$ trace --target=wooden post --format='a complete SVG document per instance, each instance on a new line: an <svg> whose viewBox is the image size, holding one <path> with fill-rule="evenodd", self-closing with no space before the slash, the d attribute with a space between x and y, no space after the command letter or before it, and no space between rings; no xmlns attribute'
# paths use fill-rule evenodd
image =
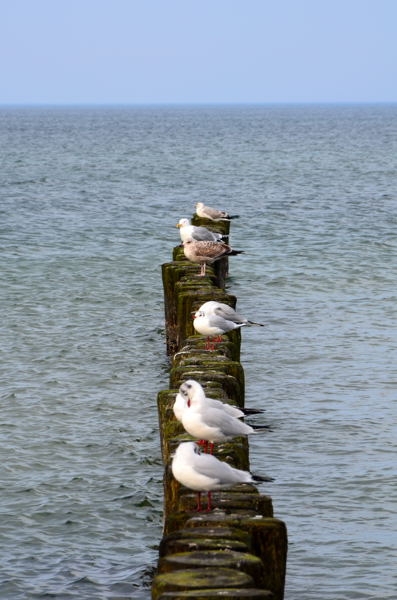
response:
<svg viewBox="0 0 397 600"><path fill-rule="evenodd" d="M162 266L165 301L165 316L167 336L167 353L171 356L170 389L158 392L158 405L161 447L164 464L164 533L160 546L158 572L153 580L152 593L153 600L194 598L198 600L228 598L236 600L249 598L283 600L287 549L287 534L285 524L274 517L271 497L258 493L254 485L242 484L230 490L213 493L214 511L196 513L196 495L182 486L173 478L170 467L173 452L181 441L191 439L174 416L172 408L179 387L186 379L195 379L202 385L208 396L243 407L245 391L244 371L240 361L241 332L236 330L227 335L214 351L205 350L205 339L195 333L192 322L192 313L208 300L217 300L235 307L237 299L224 291L224 284L227 273L227 262L208 270L208 277L198 276L198 266L186 261L181 248L176 247L173 254L173 261ZM236 438L230 442L216 445L215 453L218 458L240 469L249 470L249 447L246 438ZM229 234L229 222L222 222L222 231ZM214 227L214 223L209 224L195 218L194 223Z"/></svg>

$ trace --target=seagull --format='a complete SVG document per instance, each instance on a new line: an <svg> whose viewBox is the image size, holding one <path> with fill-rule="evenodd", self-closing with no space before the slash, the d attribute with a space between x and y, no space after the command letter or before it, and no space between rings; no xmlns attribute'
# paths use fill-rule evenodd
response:
<svg viewBox="0 0 397 600"><path fill-rule="evenodd" d="M201 492L207 492L207 511L212 510L212 504L211 491L228 488L240 483L252 483L256 481L273 481L274 478L253 476L247 471L237 469L209 454L201 454L197 445L193 442L183 442L177 448L174 455L171 466L173 475L176 480L187 488L198 492L197 505L197 511L202 511L201 498Z"/></svg>
<svg viewBox="0 0 397 600"><path fill-rule="evenodd" d="M173 412L178 421L182 422L182 415L187 405L188 400L196 396L200 397L206 406L226 411L225 413L236 418L240 418L245 416L263 413L263 409L245 408L241 409L237 407L206 396L205 392L199 382L189 379L184 382L180 387L173 406Z"/></svg>
<svg viewBox="0 0 397 600"><path fill-rule="evenodd" d="M190 221L186 217L179 220L176 226L180 232L181 241L184 242L192 238L195 241L220 241L224 236L220 233L212 231L204 227L191 225Z"/></svg>
<svg viewBox="0 0 397 600"><path fill-rule="evenodd" d="M214 407L207 403L205 395L197 391L188 397L184 408L181 415L181 422L186 432L199 441L208 450L208 441L210 444L210 454L213 451L214 443L226 441L235 437L246 436L255 432L255 430L268 429L268 426L261 426L253 427L243 422L238 418L227 413L224 408Z"/></svg>
<svg viewBox="0 0 397 600"><path fill-rule="evenodd" d="M217 209L207 206L203 202L199 202L195 204L197 216L211 220L217 221L218 220L228 220L239 217L239 215L229 215L226 211Z"/></svg>
<svg viewBox="0 0 397 600"><path fill-rule="evenodd" d="M251 321L247 319L238 313L230 306L224 303L216 301L208 301L201 305L198 311L203 311L207 316L214 315L235 323L249 326L252 325L264 326L264 324Z"/></svg>
<svg viewBox="0 0 397 600"><path fill-rule="evenodd" d="M206 271L206 264L210 264L226 256L232 256L244 252L239 250L235 250L225 243L221 241L216 242L212 241L196 241L192 239L188 239L182 243L184 250L185 257L192 262L200 263L201 267L200 272L200 276L204 276Z"/></svg>
<svg viewBox="0 0 397 600"><path fill-rule="evenodd" d="M201 307L194 313L193 320L193 327L198 333L207 337L206 344L206 350L214 350L214 342L218 342L222 341L222 335L235 329L238 329L248 324L244 322L235 322L231 320L228 320L219 315L209 313Z"/></svg>

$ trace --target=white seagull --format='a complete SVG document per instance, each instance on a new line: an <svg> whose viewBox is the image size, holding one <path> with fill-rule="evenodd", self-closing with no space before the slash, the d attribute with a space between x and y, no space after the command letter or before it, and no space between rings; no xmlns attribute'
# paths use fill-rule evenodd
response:
<svg viewBox="0 0 397 600"><path fill-rule="evenodd" d="M215 221L220 220L229 220L234 218L238 218L238 215L229 215L226 211L217 209L207 206L202 202L198 202L195 206L197 216Z"/></svg>
<svg viewBox="0 0 397 600"><path fill-rule="evenodd" d="M211 491L228 488L240 483L252 483L255 481L272 481L272 478L265 478L253 476L247 471L237 469L209 454L201 454L197 445L193 442L183 442L177 448L173 458L171 467L174 478L181 484L190 489L198 492L197 510L202 511L201 498L201 492L208 492L207 512L211 510Z"/></svg>
<svg viewBox="0 0 397 600"><path fill-rule="evenodd" d="M189 379L182 383L176 396L173 406L173 412L178 421L182 422L182 416L187 404L188 400L194 397L200 397L206 406L222 410L227 414L233 417L238 418L245 416L263 413L263 410L246 408L241 409L235 406L207 397L200 383L192 379Z"/></svg>
<svg viewBox="0 0 397 600"><path fill-rule="evenodd" d="M221 241L224 236L220 233L211 231L205 227L191 225L190 221L186 218L181 218L175 227L179 228L181 241L184 242L192 238L195 241Z"/></svg>
<svg viewBox="0 0 397 600"><path fill-rule="evenodd" d="M194 313L193 320L193 328L200 334L206 336L206 350L215 350L214 342L218 342L222 341L222 335L227 333L235 329L238 329L248 324L244 322L235 322L231 320L228 320L221 316L212 313L210 309L209 313L201 307Z"/></svg>
<svg viewBox="0 0 397 600"><path fill-rule="evenodd" d="M224 303L216 301L208 301L199 307L198 311L203 311L207 316L214 315L235 323L249 326L252 325L264 326L264 324L251 321L247 319L238 313L230 306Z"/></svg>
<svg viewBox="0 0 397 600"><path fill-rule="evenodd" d="M210 442L210 453L213 451L214 443L230 440L236 437L249 435L255 432L256 430L267 429L267 426L261 426L253 427L243 422L238 418L227 413L223 407L219 408L207 404L206 399L200 392L187 398L186 405L181 414L181 421L185 431L197 440L207 449Z"/></svg>

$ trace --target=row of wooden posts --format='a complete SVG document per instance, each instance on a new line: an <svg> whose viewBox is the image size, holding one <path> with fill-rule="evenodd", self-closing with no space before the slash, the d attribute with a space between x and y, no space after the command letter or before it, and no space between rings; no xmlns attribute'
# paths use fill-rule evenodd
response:
<svg viewBox="0 0 397 600"><path fill-rule="evenodd" d="M215 300L235 306L237 298L224 292L229 260L223 259L207 270L206 277L198 277L198 265L187 262L180 247L174 247L172 262L162 265L164 294L167 350L171 361L169 389L158 392L158 405L161 447L164 466L164 530L159 549L158 569L152 583L152 600L178 600L193 598L197 600L282 599L284 594L287 548L287 532L284 522L274 517L271 497L258 493L257 488L250 484L242 484L229 490L213 493L214 510L210 512L196 512L196 494L184 488L173 478L170 467L172 453L180 442L190 438L174 416L172 408L179 386L188 379L194 379L202 385L208 396L243 407L245 390L244 371L240 361L241 334L239 329L229 333L213 352L205 350L205 338L195 335L192 323L192 313L207 300ZM237 438L229 443L217 444L216 456L240 469L249 470L249 447L246 439ZM216 222L216 231L229 235L229 222ZM215 229L212 222L194 217L192 223Z"/></svg>

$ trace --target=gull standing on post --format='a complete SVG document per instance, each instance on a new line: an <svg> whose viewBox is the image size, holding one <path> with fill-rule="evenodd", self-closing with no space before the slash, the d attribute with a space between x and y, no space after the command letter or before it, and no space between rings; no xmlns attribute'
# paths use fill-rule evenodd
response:
<svg viewBox="0 0 397 600"><path fill-rule="evenodd" d="M227 441L237 437L250 435L256 431L269 428L266 426L256 426L255 428L246 424L234 416L228 415L223 408L212 407L206 403L206 398L199 394L193 394L187 401L181 416L181 421L185 431L197 440L207 449L210 442L210 452L213 452L214 443Z"/></svg>
<svg viewBox="0 0 397 600"><path fill-rule="evenodd" d="M207 316L214 315L235 323L249 326L252 325L264 326L264 324L251 321L247 319L238 313L230 306L224 303L216 301L208 301L201 305L198 311L203 311Z"/></svg>
<svg viewBox="0 0 397 600"><path fill-rule="evenodd" d="M207 511L212 510L212 502L211 491L228 488L240 483L253 483L256 481L273 481L273 478L253 476L247 471L237 469L209 454L201 454L197 445L193 442L183 442L178 447L174 455L171 467L174 478L180 483L191 490L198 492L197 507L197 511L202 511L201 498L201 493L206 491L208 496L207 507Z"/></svg>
<svg viewBox="0 0 397 600"><path fill-rule="evenodd" d="M247 323L241 322L237 323L214 314L209 313L201 307L195 312L193 319L193 328L200 334L206 336L206 350L214 350L214 342L222 342L222 335L228 332L242 327L247 325Z"/></svg>
<svg viewBox="0 0 397 600"><path fill-rule="evenodd" d="M194 397L200 397L206 406L222 410L227 414L236 418L240 418L244 416L253 415L263 413L262 409L239 408L237 407L206 396L205 392L199 382L190 379L182 383L176 396L173 408L174 414L178 421L182 422L182 416L183 412L187 406L187 402Z"/></svg>
<svg viewBox="0 0 397 600"><path fill-rule="evenodd" d="M205 227L191 225L187 218L183 218L179 220L176 226L179 230L182 243L192 238L195 241L220 241L224 236L220 233L211 231Z"/></svg>
<svg viewBox="0 0 397 600"><path fill-rule="evenodd" d="M201 265L200 272L200 276L204 276L206 271L206 264L211 264L225 256L233 256L244 252L245 251L235 250L225 243L221 241L217 242L211 241L197 241L190 239L183 242L183 246L185 257L192 262L198 263Z"/></svg>
<svg viewBox="0 0 397 600"><path fill-rule="evenodd" d="M203 202L199 202L195 204L197 216L215 221L220 220L228 220L240 217L238 215L229 215L226 211L217 209L207 206Z"/></svg>

